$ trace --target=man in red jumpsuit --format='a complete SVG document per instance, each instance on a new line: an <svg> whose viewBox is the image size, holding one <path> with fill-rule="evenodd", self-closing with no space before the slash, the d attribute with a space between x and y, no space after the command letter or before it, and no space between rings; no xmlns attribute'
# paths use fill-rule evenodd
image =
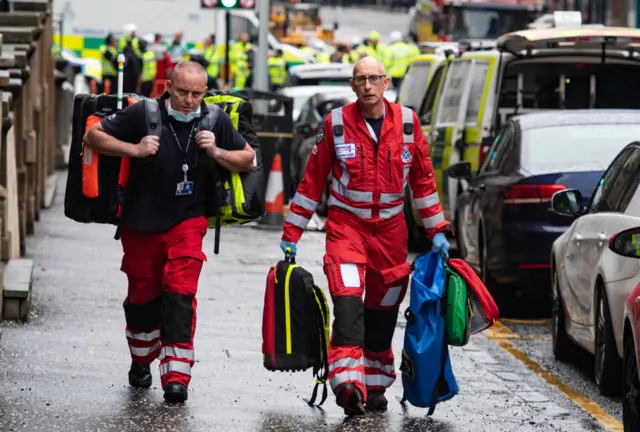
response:
<svg viewBox="0 0 640 432"><path fill-rule="evenodd" d="M384 392L396 379L391 344L400 305L406 293L410 271L407 255L408 232L403 213L406 184L410 185L424 225L435 250L447 253L449 246L444 233L452 227L444 218L436 187L428 145L422 133L418 119L412 110L390 102L382 97L390 82L380 61L367 56L355 65L351 86L358 97L358 101L332 111L319 132L303 178L292 201L285 223L281 247L295 254L297 243L320 201L329 172L333 174L326 226L326 254L324 258L324 268L334 306L334 321L329 354L329 380L338 402L347 415L364 415L364 403L370 409L386 409L387 401Z"/></svg>

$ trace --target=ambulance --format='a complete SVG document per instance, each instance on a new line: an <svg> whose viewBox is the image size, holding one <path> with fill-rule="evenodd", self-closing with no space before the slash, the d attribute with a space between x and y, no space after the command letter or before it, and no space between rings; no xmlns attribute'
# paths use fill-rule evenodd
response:
<svg viewBox="0 0 640 432"><path fill-rule="evenodd" d="M640 86L636 85L640 70L640 29L581 25L580 13L556 12L554 28L525 30L502 35L497 39L495 48L471 50L451 55L436 67L423 99L413 106L421 121L423 132L429 143L440 199L447 219L457 226L459 219L456 209L456 197L469 187L465 181L447 177L448 166L462 160L470 162L473 170L478 170L487 156L488 150L499 135L502 127L511 116L529 112L568 109L604 109L609 108L640 109ZM424 242L424 230L411 196L408 192L405 213L410 230L410 246L419 248Z"/></svg>

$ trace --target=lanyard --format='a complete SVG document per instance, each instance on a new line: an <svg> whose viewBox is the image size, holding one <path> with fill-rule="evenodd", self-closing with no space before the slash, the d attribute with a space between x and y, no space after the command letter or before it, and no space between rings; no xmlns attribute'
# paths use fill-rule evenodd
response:
<svg viewBox="0 0 640 432"><path fill-rule="evenodd" d="M186 146L184 150L183 149L173 127L169 122L169 126L171 130L174 137L176 143L183 156L183 162L182 169L186 176L186 174L189 168L187 160L187 155L193 135L193 132L195 128L195 121L192 126Z"/></svg>

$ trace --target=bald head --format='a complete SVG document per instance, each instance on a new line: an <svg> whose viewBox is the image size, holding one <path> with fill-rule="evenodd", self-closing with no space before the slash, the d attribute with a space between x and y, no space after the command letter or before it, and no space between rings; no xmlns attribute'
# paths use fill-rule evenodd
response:
<svg viewBox="0 0 640 432"><path fill-rule="evenodd" d="M199 108L207 88L207 73L203 66L195 62L189 61L184 61L177 64L171 74L170 80L167 84L167 89L170 95L170 103L172 108L186 115L197 110Z"/></svg>
<svg viewBox="0 0 640 432"><path fill-rule="evenodd" d="M183 61L179 62L173 70L170 77L170 81L175 83L175 81L185 75L199 74L203 76L206 84L207 73L202 65L196 62L190 61Z"/></svg>
<svg viewBox="0 0 640 432"><path fill-rule="evenodd" d="M384 65L380 61L373 57L364 57L357 62L354 67L353 72L353 77L364 75L386 75Z"/></svg>

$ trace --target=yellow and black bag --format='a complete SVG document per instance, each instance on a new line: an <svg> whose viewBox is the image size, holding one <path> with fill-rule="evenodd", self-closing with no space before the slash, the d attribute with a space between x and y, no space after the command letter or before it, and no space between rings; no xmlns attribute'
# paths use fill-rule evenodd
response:
<svg viewBox="0 0 640 432"><path fill-rule="evenodd" d="M254 167L249 173L235 173L219 168L216 182L220 193L219 214L207 215L210 228L214 227L243 224L257 220L265 214L265 192L264 171L259 143L253 124L253 108L251 103L241 95L234 93L215 93L204 98L205 103L218 106L228 114L234 126L255 152Z"/></svg>

